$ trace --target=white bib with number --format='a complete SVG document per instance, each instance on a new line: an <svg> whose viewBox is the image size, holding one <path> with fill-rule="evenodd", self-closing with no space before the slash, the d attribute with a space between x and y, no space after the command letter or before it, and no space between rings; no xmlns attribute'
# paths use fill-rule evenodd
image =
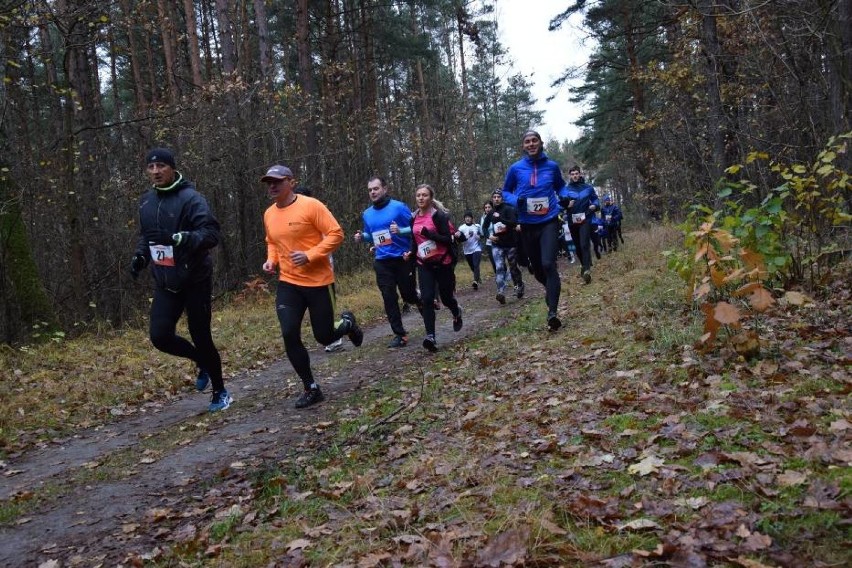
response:
<svg viewBox="0 0 852 568"><path fill-rule="evenodd" d="M157 265L164 266L175 266L174 252L172 245L149 245L152 262Z"/></svg>
<svg viewBox="0 0 852 568"><path fill-rule="evenodd" d="M612 219L612 215L606 215L605 218L607 222L610 222Z"/></svg>
<svg viewBox="0 0 852 568"><path fill-rule="evenodd" d="M503 222L498 222L494 224L494 233L497 234L501 234L507 231L507 227Z"/></svg>
<svg viewBox="0 0 852 568"><path fill-rule="evenodd" d="M422 259L426 259L430 257L435 255L437 244L432 240L427 240L418 245L418 257Z"/></svg>
<svg viewBox="0 0 852 568"><path fill-rule="evenodd" d="M527 198L527 212L532 215L544 215L548 213L549 209L549 197L539 197L535 198Z"/></svg>
<svg viewBox="0 0 852 568"><path fill-rule="evenodd" d="M572 223L576 224L580 224L584 222L586 217L585 218L585 213L576 213L571 215Z"/></svg>
<svg viewBox="0 0 852 568"><path fill-rule="evenodd" d="M391 234L389 230L384 230L382 231L377 231L372 233L374 245L377 247L392 245L392 239Z"/></svg>

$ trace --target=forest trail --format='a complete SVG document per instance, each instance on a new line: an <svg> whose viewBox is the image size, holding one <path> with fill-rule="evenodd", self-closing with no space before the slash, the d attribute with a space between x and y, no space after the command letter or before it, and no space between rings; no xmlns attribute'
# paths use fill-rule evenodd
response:
<svg viewBox="0 0 852 568"><path fill-rule="evenodd" d="M4 476L0 477L0 493L3 499L47 495L35 510L0 531L0 566L36 566L47 560L61 560L64 565L114 565L133 553L142 554L156 547L162 536L150 522L151 516L179 510L205 512L204 495L230 474L280 460L308 446L312 451L324 424L333 423L339 412L358 412L347 405L347 398L364 385L393 380L393 370L428 365L431 356L422 348L422 318L414 311L403 318L411 334L411 343L404 349L386 349L390 331L385 321L365 328L365 341L360 349L345 341L346 351L327 355L321 347L311 348L311 359L327 398L323 404L303 411L294 410L295 392L284 385L284 379L297 380L286 358L260 371L239 372L227 382L236 402L225 412L210 415L205 411L208 394L191 392L152 411L81 432L43 449L31 450L8 464ZM493 278L487 278L479 290L461 289L457 296L464 309L464 328L454 334L448 309L437 311L438 339L441 350L453 349L469 335L503 325L528 303L542 301L544 291L525 270L527 297L520 301L511 296L505 306L496 304ZM566 279L575 275L574 265L559 261Z"/></svg>

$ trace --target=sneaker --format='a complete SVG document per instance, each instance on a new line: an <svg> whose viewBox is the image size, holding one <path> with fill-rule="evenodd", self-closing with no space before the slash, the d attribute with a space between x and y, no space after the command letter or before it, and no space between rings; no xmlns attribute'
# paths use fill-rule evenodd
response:
<svg viewBox="0 0 852 568"><path fill-rule="evenodd" d="M562 323L555 313L550 313L548 316L548 326L549 330L553 332L557 331L561 327Z"/></svg>
<svg viewBox="0 0 852 568"><path fill-rule="evenodd" d="M325 347L325 352L330 353L342 351L345 349L343 345L343 338L341 338L336 341L332 343Z"/></svg>
<svg viewBox="0 0 852 568"><path fill-rule="evenodd" d="M590 284L591 280L591 275L590 270L587 269L582 271L581 275L585 283L586 284Z"/></svg>
<svg viewBox="0 0 852 568"><path fill-rule="evenodd" d="M423 341L423 347L432 353L438 352L438 349L435 337L433 334L428 334Z"/></svg>
<svg viewBox="0 0 852 568"><path fill-rule="evenodd" d="M295 404L295 408L299 409L308 407L321 402L324 400L324 396L319 388L309 388L298 398Z"/></svg>
<svg viewBox="0 0 852 568"><path fill-rule="evenodd" d="M411 305L403 301L401 311L404 315L410 313L411 309Z"/></svg>
<svg viewBox="0 0 852 568"><path fill-rule="evenodd" d="M350 311L344 311L340 316L349 323L347 335L349 339L356 347L360 347L363 341L363 331L358 325L354 314Z"/></svg>
<svg viewBox="0 0 852 568"><path fill-rule="evenodd" d="M391 342L386 346L389 348L401 348L407 346L408 341L408 337L404 335L396 335Z"/></svg>
<svg viewBox="0 0 852 568"><path fill-rule="evenodd" d="M195 384L196 389L200 392L205 390L208 385L210 381L210 377L208 372L203 369L199 369Z"/></svg>
<svg viewBox="0 0 852 568"><path fill-rule="evenodd" d="M453 329L456 333L462 329L463 325L462 313L463 313L461 306L458 306L458 315L453 318Z"/></svg>
<svg viewBox="0 0 852 568"><path fill-rule="evenodd" d="M228 409L233 400L226 389L218 392L214 392L212 396L211 401L208 407L208 411L212 413Z"/></svg>
<svg viewBox="0 0 852 568"><path fill-rule="evenodd" d="M573 257L571 257L570 262L570 264L574 264L576 261L577 260Z"/></svg>
<svg viewBox="0 0 852 568"><path fill-rule="evenodd" d="M501 293L498 293L496 296L496 300L501 304L505 304L506 302L505 295Z"/></svg>
<svg viewBox="0 0 852 568"><path fill-rule="evenodd" d="M516 297L519 299L523 298L523 297L525 293L525 288L524 284L520 284L520 285L516 287Z"/></svg>
<svg viewBox="0 0 852 568"><path fill-rule="evenodd" d="M479 284L477 281L473 281L472 283L472 287L474 290L478 290Z"/></svg>

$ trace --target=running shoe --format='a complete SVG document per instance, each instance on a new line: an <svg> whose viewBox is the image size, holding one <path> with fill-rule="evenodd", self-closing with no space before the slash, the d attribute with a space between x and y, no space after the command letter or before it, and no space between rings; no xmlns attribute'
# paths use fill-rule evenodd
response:
<svg viewBox="0 0 852 568"><path fill-rule="evenodd" d="M345 349L343 345L343 338L341 338L336 341L332 343L325 347L325 352L330 353L342 351Z"/></svg>
<svg viewBox="0 0 852 568"><path fill-rule="evenodd" d="M456 333L461 330L463 326L463 322L462 315L463 311L460 305L458 308L458 315L453 318L453 329Z"/></svg>
<svg viewBox="0 0 852 568"><path fill-rule="evenodd" d="M521 284L516 287L516 297L519 299L523 298L523 297L525 293L525 288L524 284Z"/></svg>
<svg viewBox="0 0 852 568"><path fill-rule="evenodd" d="M502 293L498 293L496 296L496 300L501 304L505 304L506 302L505 295Z"/></svg>
<svg viewBox="0 0 852 568"><path fill-rule="evenodd" d="M562 324L556 313L548 313L548 327L550 331L554 332L560 329Z"/></svg>
<svg viewBox="0 0 852 568"><path fill-rule="evenodd" d="M347 335L349 339L356 347L360 347L363 341L363 331L358 325L354 314L350 311L344 311L340 316L349 323L348 328Z"/></svg>
<svg viewBox="0 0 852 568"><path fill-rule="evenodd" d="M590 270L587 269L582 271L581 275L585 283L586 284L590 284L591 280L591 275Z"/></svg>
<svg viewBox="0 0 852 568"><path fill-rule="evenodd" d="M408 342L408 337L404 335L395 335L392 341L388 344L387 348L401 348L407 346Z"/></svg>
<svg viewBox="0 0 852 568"><path fill-rule="evenodd" d="M478 290L479 284L480 283L474 280L472 283L472 287L474 290Z"/></svg>
<svg viewBox="0 0 852 568"><path fill-rule="evenodd" d="M233 401L227 390L221 390L223 391L214 392L212 396L211 401L208 407L208 412L213 413L227 409Z"/></svg>
<svg viewBox="0 0 852 568"><path fill-rule="evenodd" d="M423 347L432 353L438 352L438 349L435 337L433 334L428 334L423 341Z"/></svg>
<svg viewBox="0 0 852 568"><path fill-rule="evenodd" d="M319 388L319 387L307 389L297 400L295 404L295 408L299 409L308 407L321 402L324 400L324 396Z"/></svg>
<svg viewBox="0 0 852 568"><path fill-rule="evenodd" d="M204 391L208 385L210 381L210 377L208 372L203 369L199 369L195 384L196 389L200 392Z"/></svg>

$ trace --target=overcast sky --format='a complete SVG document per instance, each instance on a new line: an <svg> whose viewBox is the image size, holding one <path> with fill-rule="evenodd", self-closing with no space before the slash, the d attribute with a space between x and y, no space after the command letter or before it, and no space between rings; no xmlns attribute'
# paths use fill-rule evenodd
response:
<svg viewBox="0 0 852 568"><path fill-rule="evenodd" d="M548 26L551 19L572 4L572 0L496 0L495 7L501 43L505 46L514 62L515 72L522 72L533 85L532 92L537 101L537 108L545 111L544 123L539 130L546 142L555 139L562 140L579 138L580 130L571 123L578 118L582 111L580 107L568 102L569 94L565 85L558 91L549 85L568 68L574 66L584 66L588 60L591 45L589 41L584 42L585 35L581 27L583 14L574 14L558 31L548 32ZM547 98L555 94L554 100L547 104Z"/></svg>

